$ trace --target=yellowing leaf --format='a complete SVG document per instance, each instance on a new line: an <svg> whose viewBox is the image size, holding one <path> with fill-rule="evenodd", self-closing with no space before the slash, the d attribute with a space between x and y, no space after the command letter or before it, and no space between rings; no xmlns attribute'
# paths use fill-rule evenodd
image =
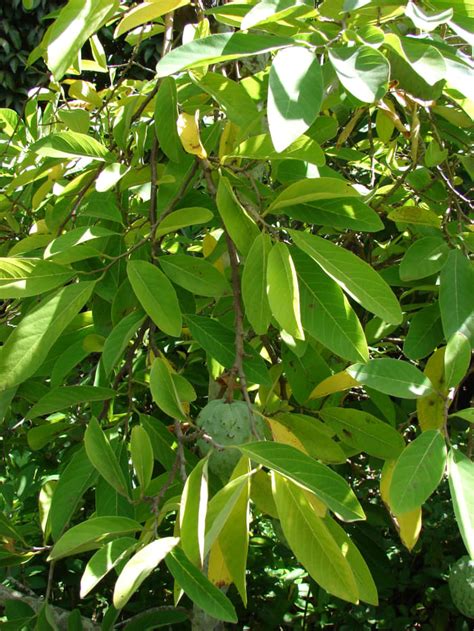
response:
<svg viewBox="0 0 474 631"><path fill-rule="evenodd" d="M308 453L305 448L301 441L297 437L297 436L290 431L283 425L275 420L271 418L266 418L267 422L269 423L272 434L275 441L281 443L290 445L303 452Z"/></svg>
<svg viewBox="0 0 474 631"><path fill-rule="evenodd" d="M417 399L417 415L420 426L423 431L431 429L441 429L445 423L446 403L446 397L448 392L445 381L445 368L444 363L445 347L435 351L428 361L425 368L424 373L430 380L435 388L435 392L425 397Z"/></svg>
<svg viewBox="0 0 474 631"><path fill-rule="evenodd" d="M341 371L341 372L334 374L320 382L312 392L309 398L314 399L330 395L331 394L343 391L361 385L345 371Z"/></svg>
<svg viewBox="0 0 474 631"><path fill-rule="evenodd" d="M119 23L114 33L114 37L117 38L123 34L141 25L154 20L159 17L188 4L190 0L160 0L159 2L153 1L143 2L128 11Z"/></svg>
<svg viewBox="0 0 474 631"><path fill-rule="evenodd" d="M404 207L394 210L388 214L388 218L395 222L405 223L409 224L429 226L436 228L439 228L441 224L440 218L432 211L424 208L412 206L404 206Z"/></svg>
<svg viewBox="0 0 474 631"><path fill-rule="evenodd" d="M184 149L188 153L195 155L202 159L207 158L207 153L201 142L199 131L199 113L197 110L194 115L182 113L178 116L177 125L178 134Z"/></svg>
<svg viewBox="0 0 474 631"><path fill-rule="evenodd" d="M210 582L220 588L228 586L233 582L224 559L218 539L213 545L209 554L208 569L208 578Z"/></svg>

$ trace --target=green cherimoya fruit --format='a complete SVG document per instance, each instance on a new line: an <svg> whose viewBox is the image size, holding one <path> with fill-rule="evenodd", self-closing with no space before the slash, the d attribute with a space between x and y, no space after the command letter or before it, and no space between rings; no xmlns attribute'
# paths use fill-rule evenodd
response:
<svg viewBox="0 0 474 631"><path fill-rule="evenodd" d="M459 611L465 616L470 618L474 618L474 561L467 556L463 556L452 566L449 578L449 586L453 602Z"/></svg>
<svg viewBox="0 0 474 631"><path fill-rule="evenodd" d="M251 413L247 404L242 401L235 401L229 402L220 399L209 402L201 411L197 419L197 425L205 431L217 444L225 446L230 445L237 445L255 440L251 426ZM222 479L227 479L240 458L240 451L232 449L214 450L210 457L208 468ZM210 444L201 439L196 443L202 455L206 455L212 448ZM263 437L264 424L260 417L254 416L254 421L259 432Z"/></svg>

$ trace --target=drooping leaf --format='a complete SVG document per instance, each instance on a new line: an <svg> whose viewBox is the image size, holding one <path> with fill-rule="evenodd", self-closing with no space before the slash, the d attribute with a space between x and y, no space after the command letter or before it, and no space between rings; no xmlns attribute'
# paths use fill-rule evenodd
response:
<svg viewBox="0 0 474 631"><path fill-rule="evenodd" d="M114 33L114 37L117 38L129 31L148 22L154 21L159 17L188 4L190 0L163 0L156 2L152 0L148 0L137 5L128 10L117 26Z"/></svg>
<svg viewBox="0 0 474 631"><path fill-rule="evenodd" d="M277 472L310 491L333 511L346 521L351 521L364 519L364 512L353 492L345 480L328 467L318 462L309 456L288 445L270 442L255 442L239 446L240 451L253 460Z"/></svg>
<svg viewBox="0 0 474 631"><path fill-rule="evenodd" d="M271 249L271 239L267 234L262 233L255 238L246 258L242 275L242 296L245 308L245 313L255 332L259 335L265 334L271 321L271 312L267 295L267 277L266 273L269 253Z"/></svg>
<svg viewBox="0 0 474 631"><path fill-rule="evenodd" d="M245 256L247 255L251 245L260 232L254 220L253 220L237 198L227 177L221 176L219 180L216 199L218 209L227 231L234 242L238 250Z"/></svg>
<svg viewBox="0 0 474 631"><path fill-rule="evenodd" d="M153 399L160 409L173 418L185 421L187 418L180 401L176 386L173 380L168 363L163 358L156 358L153 363L150 375L150 388Z"/></svg>
<svg viewBox="0 0 474 631"><path fill-rule="evenodd" d="M445 346L436 350L427 361L424 371L424 375L430 380L434 387L434 391L425 396L417 399L416 404L417 418L422 431L433 429L437 429L441 430L445 422L446 410L446 398L448 394L448 389L446 388L444 355L445 357Z"/></svg>
<svg viewBox="0 0 474 631"><path fill-rule="evenodd" d="M451 449L448 458L448 478L455 516L463 540L471 559L474 559L474 463L460 451L456 449Z"/></svg>
<svg viewBox="0 0 474 631"><path fill-rule="evenodd" d="M106 339L104 345L102 352L102 364L106 375L108 376L112 370L120 360L131 339L142 325L145 319L143 311L133 311L118 322Z"/></svg>
<svg viewBox="0 0 474 631"><path fill-rule="evenodd" d="M181 334L182 322L181 311L174 287L163 272L154 265L146 261L132 260L127 263L127 274L132 288L144 309L159 329L168 335L177 337Z"/></svg>
<svg viewBox="0 0 474 631"><path fill-rule="evenodd" d="M347 368L347 372L359 383L370 387L386 394L397 397L410 399L422 397L432 393L433 387L430 381L422 372L410 363L386 357L384 358L371 360L365 364L355 364Z"/></svg>
<svg viewBox="0 0 474 631"><path fill-rule="evenodd" d="M149 436L145 429L141 426L137 425L132 430L130 442L130 451L132 463L141 487L144 494L152 478L154 462L153 450Z"/></svg>
<svg viewBox="0 0 474 631"><path fill-rule="evenodd" d="M441 321L441 316L438 303L436 302L415 313L410 322L409 328L404 342L403 349L404 353L409 359L414 360L422 359L434 351L434 350L444 338Z"/></svg>
<svg viewBox="0 0 474 631"><path fill-rule="evenodd" d="M176 124L178 116L177 97L176 85L174 79L170 77L166 77L161 82L155 100L154 118L156 134L161 148L170 160L175 162L179 162L182 148L178 133ZM158 4L154 3L155 7Z"/></svg>
<svg viewBox="0 0 474 631"><path fill-rule="evenodd" d="M288 246L283 243L279 242L274 244L268 255L267 272L267 295L271 311L280 326L288 333L297 339L305 339L301 321L300 303L298 281L293 261Z"/></svg>
<svg viewBox="0 0 474 631"><path fill-rule="evenodd" d="M444 357L445 369L446 383L445 387L449 389L458 385L466 374L469 368L471 359L471 346L468 340L464 334L460 332L455 332L448 341L446 348Z"/></svg>
<svg viewBox="0 0 474 631"><path fill-rule="evenodd" d="M474 336L474 293L472 289L474 282L474 270L470 261L460 250L452 250L441 272L440 279L439 302L444 333L447 340L456 332L462 332L473 344Z"/></svg>
<svg viewBox="0 0 474 631"><path fill-rule="evenodd" d="M335 70L339 80L346 90L362 102L371 103L380 99L387 91L390 69L389 64L385 56L377 50L369 46L358 46L360 47L330 48L329 53L329 58Z"/></svg>
<svg viewBox="0 0 474 631"><path fill-rule="evenodd" d="M180 504L179 519L181 546L189 559L198 567L202 567L204 560L204 542L208 495L207 470L208 459L202 458L188 477L184 486Z"/></svg>
<svg viewBox="0 0 474 631"><path fill-rule="evenodd" d="M80 597L83 598L101 581L104 576L132 552L137 542L133 537L122 537L111 541L95 552L88 562L81 577L80 590Z"/></svg>
<svg viewBox="0 0 474 631"><path fill-rule="evenodd" d="M427 500L437 487L445 471L447 454L444 438L438 430L427 430L410 443L404 450L397 460L394 469L389 491L390 504L395 514L402 514L413 510L420 506Z"/></svg>
<svg viewBox="0 0 474 631"><path fill-rule="evenodd" d="M244 89L242 85L218 73L212 72L207 72L205 76L200 79L198 83L200 88L212 96L222 107L230 121L243 128L253 125L259 117L259 112L255 103Z"/></svg>
<svg viewBox="0 0 474 631"><path fill-rule="evenodd" d="M268 107L268 117L270 133L275 148L279 153L288 147L310 127L319 112L323 96L323 78L318 59L312 52L305 48L299 46L295 46L279 51L276 55L271 66L269 78Z"/></svg>
<svg viewBox="0 0 474 631"><path fill-rule="evenodd" d="M190 562L183 551L179 548L175 548L166 556L166 564L171 573L179 585L194 603L214 618L232 623L237 623L237 616L234 608L230 600L216 587Z"/></svg>
<svg viewBox="0 0 474 631"><path fill-rule="evenodd" d="M351 252L340 247L325 239L306 233L290 230L291 235L296 245L318 263L322 269L342 287L349 295L366 309L388 322L399 325L402 319L401 309L395 295L387 284L377 272L369 265Z"/></svg>
<svg viewBox="0 0 474 631"><path fill-rule="evenodd" d="M113 601L114 606L117 610L123 608L133 594L156 567L179 542L179 538L173 537L166 537L153 541L142 548L127 562L120 573L114 588Z"/></svg>

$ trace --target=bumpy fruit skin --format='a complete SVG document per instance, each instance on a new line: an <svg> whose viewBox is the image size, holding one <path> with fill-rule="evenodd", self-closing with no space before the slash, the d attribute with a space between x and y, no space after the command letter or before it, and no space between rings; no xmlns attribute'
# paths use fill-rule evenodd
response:
<svg viewBox="0 0 474 631"><path fill-rule="evenodd" d="M470 618L474 618L474 561L467 556L462 557L452 566L449 578L449 586L453 602L459 611L465 616Z"/></svg>
<svg viewBox="0 0 474 631"><path fill-rule="evenodd" d="M254 440L251 429L251 419L250 412L246 403L242 401L234 401L229 403L224 400L218 399L209 402L201 411L196 422L215 442L221 445L237 445ZM210 457L208 468L222 479L227 480L238 461L241 455L238 450L228 449L220 451L214 450ZM206 455L213 447L202 440L198 440L197 445L202 455ZM262 422L259 417L253 416L257 427L261 430Z"/></svg>

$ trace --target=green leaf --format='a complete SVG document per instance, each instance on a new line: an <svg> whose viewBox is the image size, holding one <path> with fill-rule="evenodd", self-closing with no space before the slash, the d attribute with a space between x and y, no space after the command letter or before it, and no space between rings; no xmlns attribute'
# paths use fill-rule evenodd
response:
<svg viewBox="0 0 474 631"><path fill-rule="evenodd" d="M80 585L80 598L84 598L102 579L111 570L127 557L133 550L137 542L134 538L128 537L124 537L108 542L96 552L93 555L89 560L82 575Z"/></svg>
<svg viewBox="0 0 474 631"><path fill-rule="evenodd" d="M75 272L72 270L52 262L39 259L15 258L0 258L0 299L24 298L45 293L59 286L64 284L74 276Z"/></svg>
<svg viewBox="0 0 474 631"><path fill-rule="evenodd" d="M153 363L150 374L150 388L153 399L157 406L169 416L175 419L186 421L187 417L182 407L174 381L173 381L170 369L166 360L160 358L156 358Z"/></svg>
<svg viewBox="0 0 474 631"><path fill-rule="evenodd" d="M280 326L288 333L297 339L304 339L304 334L301 322L300 305L298 281L293 261L288 246L280 241L273 245L268 255L267 272L267 295L271 311Z"/></svg>
<svg viewBox="0 0 474 631"><path fill-rule="evenodd" d="M441 322L441 316L438 303L437 301L431 305L415 313L410 321L410 323L403 347L403 352L409 359L416 360L422 359L432 353L444 337Z"/></svg>
<svg viewBox="0 0 474 631"><path fill-rule="evenodd" d="M225 278L213 265L203 258L186 254L175 254L167 256L160 256L159 263L165 273L172 282L195 294L216 298L225 293L229 292L230 288Z"/></svg>
<svg viewBox="0 0 474 631"><path fill-rule="evenodd" d="M337 283L333 280L302 251L296 250L292 255L296 268L299 284L301 300L301 313L303 328L318 341L337 355L346 359L367 361L369 356L364 332L357 316Z"/></svg>
<svg viewBox="0 0 474 631"><path fill-rule="evenodd" d="M61 558L74 555L100 547L101 543L110 538L117 537L142 530L141 524L129 518L110 516L108 517L99 517L91 518L75 526L62 535L53 548L48 558L49 561L55 561Z"/></svg>
<svg viewBox="0 0 474 631"><path fill-rule="evenodd" d="M314 53L305 48L298 46L294 46L280 51L276 54L271 67L269 77L268 106L268 119L270 132L275 149L280 152L287 148L311 126L320 110L323 96L323 79L320 64Z"/></svg>
<svg viewBox="0 0 474 631"><path fill-rule="evenodd" d="M249 251L245 261L242 276L242 296L245 309L245 314L257 335L262 335L266 333L270 324L271 318L271 312L267 296L267 277L266 273L268 261L268 256L271 249L271 238L266 234L261 232L255 239Z"/></svg>
<svg viewBox="0 0 474 631"><path fill-rule="evenodd" d="M240 451L256 462L275 471L311 492L345 521L353 521L365 518L364 512L352 490L346 481L334 471L293 447L279 443L269 442L255 442L239 446Z"/></svg>
<svg viewBox="0 0 474 631"><path fill-rule="evenodd" d="M61 10L59 15L46 32L40 45L44 49L46 49L47 65L57 81L59 82L76 59L77 55L85 42L101 28L114 13L118 6L118 0L98 0L94 2L81 0L70 0Z"/></svg>
<svg viewBox="0 0 474 631"><path fill-rule="evenodd" d="M436 47L432 46L425 40L419 39L412 37L399 37L390 32L385 39L385 43L397 53L403 60L409 64L410 68L430 86L434 86L439 81L446 79L446 65L444 57Z"/></svg>
<svg viewBox="0 0 474 631"><path fill-rule="evenodd" d="M432 494L441 480L445 470L447 453L444 438L438 430L426 430L407 446L399 457L395 465L389 491L390 505L394 514L401 514L409 512L421 506Z"/></svg>
<svg viewBox="0 0 474 631"><path fill-rule="evenodd" d="M159 237L172 232L176 232L183 228L193 225L208 223L213 217L213 213L206 208L196 207L189 207L180 209L169 214L161 221L155 232L155 238Z"/></svg>
<svg viewBox="0 0 474 631"><path fill-rule="evenodd" d="M356 189L342 179L329 177L320 177L320 178L301 180L290 185L278 195L269 208L267 212L273 213L277 210L299 204L303 204L317 200L324 200L337 198L358 197L360 196Z"/></svg>
<svg viewBox="0 0 474 631"><path fill-rule="evenodd" d="M75 228L51 241L47 246L44 253L44 259L53 259L54 261L66 264L100 256L101 250L112 236L117 234L106 228L99 226L84 226L86 227Z"/></svg>
<svg viewBox="0 0 474 631"><path fill-rule="evenodd" d="M104 371L107 377L120 360L130 341L145 321L145 317L142 311L139 311L134 311L126 316L118 322L106 339L104 345L101 359Z"/></svg>
<svg viewBox="0 0 474 631"><path fill-rule="evenodd" d="M234 365L235 357L235 352L234 348L235 340L235 335L233 331L223 325L218 321L207 317L186 315L186 317L192 336L206 351L224 367L230 369ZM243 367L248 380L252 382L271 386L271 382L264 361L260 356L249 344L244 344L244 354Z"/></svg>
<svg viewBox="0 0 474 631"><path fill-rule="evenodd" d="M132 430L130 442L130 451L132 463L140 485L143 494L144 494L152 478L154 465L154 457L153 450L150 439L146 430L141 426L135 426Z"/></svg>
<svg viewBox="0 0 474 631"><path fill-rule="evenodd" d="M31 151L45 157L62 158L89 157L101 161L109 161L114 158L107 148L101 143L94 138L88 135L70 131L64 131L51 134L42 138L30 146Z"/></svg>
<svg viewBox="0 0 474 631"><path fill-rule="evenodd" d="M426 13L418 6L413 2L409 2L406 7L405 15L411 19L416 28L429 32L433 31L440 25L445 23L451 19L453 15L453 9L451 8L439 13Z"/></svg>
<svg viewBox="0 0 474 631"><path fill-rule="evenodd" d="M456 520L463 540L471 559L474 559L474 463L460 451L456 449L451 449L448 456L448 475L450 491Z"/></svg>
<svg viewBox="0 0 474 631"><path fill-rule="evenodd" d="M181 336L182 318L179 304L175 290L165 274L154 265L146 261L138 260L130 260L127 264L127 274L134 292L146 312L158 328L168 335L175 337Z"/></svg>
<svg viewBox="0 0 474 631"><path fill-rule="evenodd" d="M471 344L462 332L457 332L452 335L447 344L444 357L445 369L445 384L446 388L456 387L467 373L470 365L471 357Z"/></svg>
<svg viewBox="0 0 474 631"><path fill-rule="evenodd" d="M467 421L467 422L474 423L474 408L468 408L466 409L457 411L449 415L450 419L452 417L458 417L463 419Z"/></svg>
<svg viewBox="0 0 474 631"><path fill-rule="evenodd" d="M48 392L30 409L25 418L33 418L50 414L82 403L86 403L94 401L102 401L115 397L115 392L108 388L92 386L62 386L54 388Z"/></svg>
<svg viewBox="0 0 474 631"><path fill-rule="evenodd" d="M423 397L433 393L433 386L430 380L418 369L410 363L391 358L385 358L375 359L371 360L365 364L354 364L346 369L347 373L359 383L389 395L401 398L412 399Z"/></svg>
<svg viewBox="0 0 474 631"><path fill-rule="evenodd" d="M387 322L395 324L402 323L402 312L397 299L388 285L383 279L371 266L351 252L340 247L327 240L317 236L293 230L289 230L295 244L319 264L323 270L340 285L342 289L365 308Z"/></svg>
<svg viewBox="0 0 474 631"><path fill-rule="evenodd" d="M334 429L341 440L359 451L363 451L372 456L383 459L394 459L399 456L405 445L403 438L394 428L369 413L352 408L324 407L319 414L324 421Z"/></svg>
<svg viewBox="0 0 474 631"><path fill-rule="evenodd" d="M283 20L290 17L299 17L311 12L314 8L312 3L300 0L295 1L293 0L262 0L254 5L245 15L240 26L241 30L245 30L266 24Z"/></svg>
<svg viewBox="0 0 474 631"><path fill-rule="evenodd" d="M431 210L425 208L413 206L403 206L388 213L387 217L392 221L399 223L432 227L440 229L441 225L441 221L437 214Z"/></svg>
<svg viewBox="0 0 474 631"><path fill-rule="evenodd" d="M220 33L189 42L173 50L161 59L156 66L157 78L165 77L183 70L216 63L264 53L279 49L293 44L293 40L289 38L263 34L256 35L245 33Z"/></svg>
<svg viewBox="0 0 474 631"><path fill-rule="evenodd" d="M217 207L227 231L239 251L246 257L253 242L260 232L256 224L238 200L227 177L221 176L219 180L218 188L216 198Z"/></svg>
<svg viewBox="0 0 474 631"><path fill-rule="evenodd" d="M27 437L28 446L34 451L41 449L47 445L52 443L58 434L64 433L72 427L66 422L57 422L49 424L37 426L28 430Z"/></svg>
<svg viewBox="0 0 474 631"><path fill-rule="evenodd" d="M472 345L474 341L474 293L471 289L474 285L474 270L468 258L460 250L452 250L445 265L441 271L440 280L439 301L442 323L445 337L448 341L455 332L462 332L470 341Z"/></svg>
<svg viewBox="0 0 474 631"><path fill-rule="evenodd" d="M98 476L97 472L87 456L85 449L81 447L72 457L60 475L52 500L49 515L52 536L54 540L57 540L69 522L75 511L83 495L95 482Z"/></svg>
<svg viewBox="0 0 474 631"><path fill-rule="evenodd" d="M148 22L154 21L159 17L189 4L190 0L160 0L160 2L156 2L148 0L139 4L128 10L117 26L114 33L114 38L117 38L129 31Z"/></svg>
<svg viewBox="0 0 474 631"><path fill-rule="evenodd" d="M266 160L286 159L291 160L302 160L322 167L325 163L325 156L318 142L307 136L303 135L290 145L287 149L280 153L276 152L269 134L260 134L251 137L243 141L236 147L232 149L227 157L230 157Z"/></svg>
<svg viewBox="0 0 474 631"><path fill-rule="evenodd" d="M283 212L292 218L309 223L330 226L341 230L348 229L356 231L375 232L383 229L384 225L378 214L367 205L357 198L335 198L337 199L319 200L312 203L295 205L286 207Z"/></svg>
<svg viewBox="0 0 474 631"><path fill-rule="evenodd" d="M208 497L207 467L208 463L208 458L202 458L187 478L181 498L179 514L179 523L181 542L181 546L189 559L198 567L202 567L204 562L204 543Z"/></svg>
<svg viewBox="0 0 474 631"><path fill-rule="evenodd" d="M234 608L230 600L216 587L190 562L183 551L179 548L175 548L166 556L166 565L178 584L195 604L202 609L212 617L226 622L237 623L237 616Z"/></svg>
<svg viewBox="0 0 474 631"><path fill-rule="evenodd" d="M129 599L156 567L170 552L179 543L179 538L173 537L166 537L153 541L142 548L125 564L119 576L115 585L113 597L113 604L116 609L122 609L127 603Z"/></svg>
<svg viewBox="0 0 474 631"><path fill-rule="evenodd" d="M48 295L26 313L0 350L0 390L6 390L21 383L34 374L48 356L49 351L66 327L88 301L95 286L95 282L82 282L67 286L52 295Z"/></svg>
<svg viewBox="0 0 474 631"><path fill-rule="evenodd" d="M317 516L304 490L278 474L273 474L273 492L283 533L296 557L318 584L331 594L353 603L358 603L359 597L357 585L349 564L341 549L332 536L323 519Z"/></svg>
<svg viewBox="0 0 474 631"><path fill-rule="evenodd" d="M222 108L226 114L228 119L240 127L245 128L251 126L259 119L260 115L256 105L242 85L220 74L212 72L207 72L204 77L200 78L198 82L199 87L212 96Z"/></svg>
<svg viewBox="0 0 474 631"><path fill-rule="evenodd" d="M92 418L89 422L84 437L84 444L88 458L103 478L115 489L122 495L128 496L127 484L122 469L112 448L105 434L96 419Z"/></svg>
<svg viewBox="0 0 474 631"><path fill-rule="evenodd" d="M154 120L156 133L160 147L169 159L175 162L179 162L183 151L180 139L178 134L176 122L178 117L177 94L176 84L174 79L170 77L166 77L161 81L159 89L155 99Z"/></svg>
<svg viewBox="0 0 474 631"><path fill-rule="evenodd" d="M384 55L372 47L366 45L358 47L331 48L328 54L339 80L345 89L359 100L368 103L372 103L380 99L386 92L388 85L390 70L389 64Z"/></svg>

